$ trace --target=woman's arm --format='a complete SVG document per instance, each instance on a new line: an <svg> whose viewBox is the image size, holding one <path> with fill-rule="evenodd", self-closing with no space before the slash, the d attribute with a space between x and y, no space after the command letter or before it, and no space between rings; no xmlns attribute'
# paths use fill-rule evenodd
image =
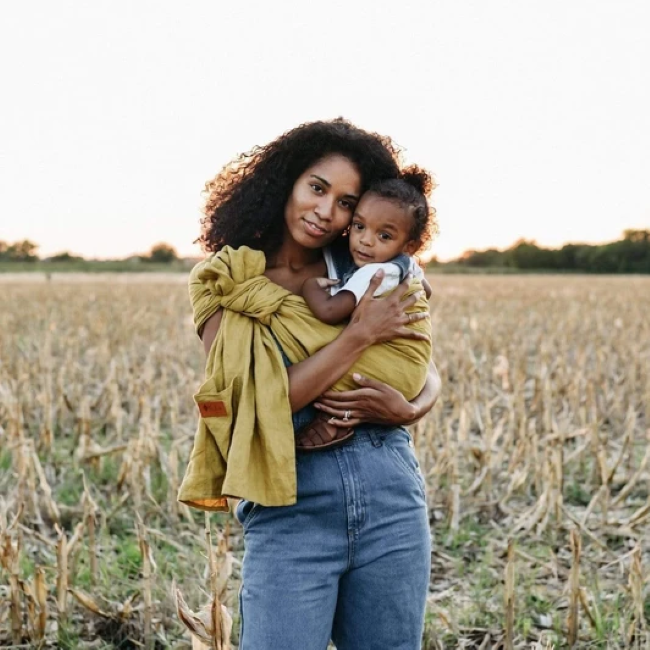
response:
<svg viewBox="0 0 650 650"><path fill-rule="evenodd" d="M199 334L200 337L203 343L206 356L208 355L214 341L219 330L223 313L220 307L213 315L208 318Z"/></svg>
<svg viewBox="0 0 650 650"><path fill-rule="evenodd" d="M314 400L344 376L359 358L365 349L375 344L401 337L421 340L428 338L423 334L407 328L408 323L426 318L428 314L424 312L407 316L406 311L416 303L419 297L416 293L403 300L404 293L408 290L408 282L404 282L390 295L384 298L374 298L373 294L381 283L384 274L378 273L370 282L368 289L357 306L348 325L335 340L310 357L288 368L289 386L289 399L292 412L296 412ZM222 315L219 310L207 320L201 335L206 353L209 351L219 329Z"/></svg>
<svg viewBox="0 0 650 650"><path fill-rule="evenodd" d="M406 310L414 305L420 296L416 293L403 300L404 295L409 288L408 280L400 284L392 294L384 298L374 298L374 294L383 280L383 272L379 271L371 280L367 290L353 313L349 323L336 339L310 357L288 368L289 384L289 402L294 413L313 401L346 374L367 348L375 344L401 337L422 340L426 340L428 336L405 327L410 322ZM428 317L428 312L422 312L417 314L417 321Z"/></svg>
<svg viewBox="0 0 650 650"><path fill-rule="evenodd" d="M424 288L427 300L429 300L432 294L432 289L430 284L427 279L424 277L420 280Z"/></svg>
<svg viewBox="0 0 650 650"><path fill-rule="evenodd" d="M411 410L410 416L404 424L409 425L414 424L428 414L435 404L440 394L441 388L441 381L435 364L432 359L430 362L426 381L422 391L414 400L410 402Z"/></svg>
<svg viewBox="0 0 650 650"><path fill-rule="evenodd" d="M429 412L439 397L441 386L441 382L435 364L431 361L423 390L412 402L408 402L399 391L384 383L356 374L352 376L360 388L355 390L338 392L329 390L321 396L314 405L318 409L332 416L331 423L342 428L349 428L362 423L372 423L396 425L410 425L415 423ZM349 412L349 419L343 420L345 412Z"/></svg>

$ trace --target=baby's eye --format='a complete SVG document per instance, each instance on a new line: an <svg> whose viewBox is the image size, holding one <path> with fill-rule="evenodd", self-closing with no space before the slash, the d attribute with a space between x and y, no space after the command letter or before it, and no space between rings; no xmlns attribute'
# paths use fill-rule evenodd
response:
<svg viewBox="0 0 650 650"><path fill-rule="evenodd" d="M352 224L352 228L353 228L360 231L361 230L363 230L363 226L361 223L357 222L353 222Z"/></svg>
<svg viewBox="0 0 650 650"><path fill-rule="evenodd" d="M379 236L383 241L387 241L391 239L391 236L387 233L380 233Z"/></svg>

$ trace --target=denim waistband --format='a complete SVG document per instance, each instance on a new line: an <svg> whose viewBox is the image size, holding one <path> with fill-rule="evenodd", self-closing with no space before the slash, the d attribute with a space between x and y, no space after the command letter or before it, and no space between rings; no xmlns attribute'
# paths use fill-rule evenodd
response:
<svg viewBox="0 0 650 650"><path fill-rule="evenodd" d="M383 440L393 434L401 431L408 434L408 430L401 426L395 427L364 425L361 430L355 431L355 435L341 446L358 445L372 444L374 446L380 446Z"/></svg>

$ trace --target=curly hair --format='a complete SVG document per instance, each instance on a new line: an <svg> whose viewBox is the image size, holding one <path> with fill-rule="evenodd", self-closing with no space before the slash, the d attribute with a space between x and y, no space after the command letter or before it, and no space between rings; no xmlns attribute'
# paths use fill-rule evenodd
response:
<svg viewBox="0 0 650 650"><path fill-rule="evenodd" d="M418 243L418 252L425 250L437 231L436 212L427 199L436 186L435 181L430 173L416 165L412 165L399 172L398 178L385 179L375 182L369 187L368 192L385 199L395 202L408 211L413 218L413 224L410 234L410 239Z"/></svg>
<svg viewBox="0 0 650 650"><path fill-rule="evenodd" d="M339 154L347 158L357 167L361 177L362 193L372 184L382 180L399 177L400 151L390 138L362 130L343 118L306 123L287 132L266 145L242 154L225 166L205 187L206 200L201 235L197 240L205 251L215 252L227 245L238 247L246 245L270 254L278 250L282 244L284 229L284 210L295 183L306 169L328 155Z"/></svg>

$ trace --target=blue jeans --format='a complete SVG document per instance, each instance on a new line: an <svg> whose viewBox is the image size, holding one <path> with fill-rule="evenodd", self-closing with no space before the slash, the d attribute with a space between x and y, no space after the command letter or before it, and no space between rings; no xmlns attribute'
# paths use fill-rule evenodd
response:
<svg viewBox="0 0 650 650"><path fill-rule="evenodd" d="M425 488L408 432L404 428L360 427L352 440L335 449L297 454L298 501L294 506L264 507L246 500L239 503L236 514L244 529L245 550L240 598L241 624L240 650L325 650L331 637L338 650L415 650L420 648L430 573L431 540L425 498Z"/></svg>

